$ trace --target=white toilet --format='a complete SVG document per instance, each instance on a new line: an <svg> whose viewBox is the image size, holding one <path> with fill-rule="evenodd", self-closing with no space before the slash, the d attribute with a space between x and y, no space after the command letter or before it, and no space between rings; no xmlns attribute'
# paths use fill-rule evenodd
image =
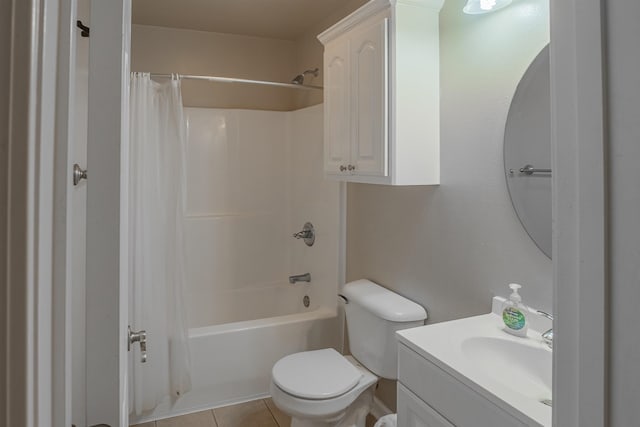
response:
<svg viewBox="0 0 640 427"><path fill-rule="evenodd" d="M368 280L358 280L345 285L341 295L346 299L345 306L347 329L352 356L344 356L332 349L326 349L296 353L280 359L273 367L270 390L274 404L292 417L292 427L363 427L373 399L374 387L379 377L397 380L397 348L395 331L423 325L428 315L423 307Z"/></svg>

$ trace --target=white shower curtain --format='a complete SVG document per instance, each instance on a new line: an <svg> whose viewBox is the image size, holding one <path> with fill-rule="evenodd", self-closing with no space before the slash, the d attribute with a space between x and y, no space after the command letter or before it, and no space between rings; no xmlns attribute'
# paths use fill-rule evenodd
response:
<svg viewBox="0 0 640 427"><path fill-rule="evenodd" d="M144 329L147 333L147 363L140 363L137 345L130 366L130 408L136 415L152 409L166 397L177 398L191 388L188 340L183 294L185 283L185 243L184 222L186 190L186 127L183 111L180 80L176 75L168 82L162 84L152 81L148 73L131 73L130 133L130 259L131 263L130 324L133 329Z"/></svg>

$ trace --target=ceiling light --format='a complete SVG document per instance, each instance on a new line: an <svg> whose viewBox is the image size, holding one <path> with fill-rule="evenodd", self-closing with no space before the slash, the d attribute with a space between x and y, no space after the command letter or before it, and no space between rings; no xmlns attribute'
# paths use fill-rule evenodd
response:
<svg viewBox="0 0 640 427"><path fill-rule="evenodd" d="M468 0L462 11L467 14L482 14L492 12L498 10L507 6L511 4L512 0Z"/></svg>

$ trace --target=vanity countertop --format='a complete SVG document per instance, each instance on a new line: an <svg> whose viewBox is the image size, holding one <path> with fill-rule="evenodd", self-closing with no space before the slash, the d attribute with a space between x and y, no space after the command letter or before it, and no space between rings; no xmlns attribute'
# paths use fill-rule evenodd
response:
<svg viewBox="0 0 640 427"><path fill-rule="evenodd" d="M552 380L552 353L541 337L541 333L551 327L551 322L533 313L529 314L529 330L526 338L514 336L504 331L504 326L500 315L503 298L495 297L492 312L488 314L413 328L397 332L398 341L501 408L530 425L552 426L552 408L541 401L551 400Z"/></svg>

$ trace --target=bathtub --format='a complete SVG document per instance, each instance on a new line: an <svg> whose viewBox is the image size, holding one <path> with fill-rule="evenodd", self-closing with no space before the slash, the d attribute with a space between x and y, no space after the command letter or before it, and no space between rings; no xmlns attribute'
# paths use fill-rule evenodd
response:
<svg viewBox="0 0 640 427"><path fill-rule="evenodd" d="M342 316L338 316L334 308L318 307L304 312L254 320L235 322L189 329L192 375L192 390L172 403L168 398L151 412L138 417L131 416L130 425L243 402L268 396L271 369L274 363L285 355L301 351L331 347L341 350L343 325Z"/></svg>
<svg viewBox="0 0 640 427"><path fill-rule="evenodd" d="M232 330L237 329L235 325L247 321L276 317L313 311L319 306L318 299L316 295L315 287L305 283L292 284L275 282L277 283L265 283L255 286L232 289L211 290L207 292L200 290L189 296L187 315L190 330L204 330L209 331L211 326L229 325ZM307 309L304 305L303 300L306 295L310 296L310 305Z"/></svg>

